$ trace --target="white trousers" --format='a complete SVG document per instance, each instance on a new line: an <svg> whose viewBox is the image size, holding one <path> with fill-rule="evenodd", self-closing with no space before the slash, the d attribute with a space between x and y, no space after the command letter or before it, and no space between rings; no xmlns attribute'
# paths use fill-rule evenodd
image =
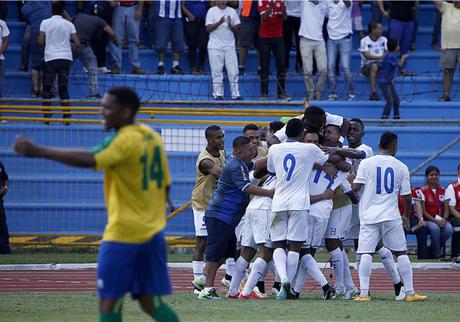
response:
<svg viewBox="0 0 460 322"><path fill-rule="evenodd" d="M238 60L235 47L225 47L217 49L208 49L208 53L211 70L212 79L213 87L213 97L215 98L218 96L224 96L223 68L225 67L229 79L231 94L232 98L234 99L240 96L238 84Z"/></svg>

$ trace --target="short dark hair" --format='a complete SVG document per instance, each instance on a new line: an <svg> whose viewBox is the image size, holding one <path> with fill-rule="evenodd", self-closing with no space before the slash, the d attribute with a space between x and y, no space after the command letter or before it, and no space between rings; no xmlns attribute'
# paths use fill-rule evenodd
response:
<svg viewBox="0 0 460 322"><path fill-rule="evenodd" d="M52 15L63 15L64 11L64 1L55 1L57 2L52 2Z"/></svg>
<svg viewBox="0 0 460 322"><path fill-rule="evenodd" d="M310 106L304 109L304 117L307 118L314 116L323 116L325 115L325 111L321 108L317 106Z"/></svg>
<svg viewBox="0 0 460 322"><path fill-rule="evenodd" d="M286 133L287 137L292 138L298 137L302 132L304 128L303 123L300 119L294 118L290 120L289 120L286 126Z"/></svg>
<svg viewBox="0 0 460 322"><path fill-rule="evenodd" d="M393 142L397 141L398 137L397 138L397 134L394 133L389 131L385 131L381 136L380 140L380 144L379 144L382 149L388 149Z"/></svg>
<svg viewBox="0 0 460 322"><path fill-rule="evenodd" d="M232 143L232 146L234 150L238 149L246 145L251 143L250 139L246 137L242 136L235 137Z"/></svg>
<svg viewBox="0 0 460 322"><path fill-rule="evenodd" d="M387 48L389 52L394 52L396 49L398 45L398 41L396 39L392 38L390 38L387 43Z"/></svg>
<svg viewBox="0 0 460 322"><path fill-rule="evenodd" d="M374 21L370 21L368 24L368 33L371 34L373 30L377 28L377 27L380 23L381 22Z"/></svg>
<svg viewBox="0 0 460 322"><path fill-rule="evenodd" d="M207 127L205 131L205 138L208 139L210 138L211 134L211 132L213 132L221 130L221 128L217 125L212 125L208 127Z"/></svg>
<svg viewBox="0 0 460 322"><path fill-rule="evenodd" d="M269 127L270 131L272 131L274 133L282 129L285 125L283 122L279 121L272 121L274 122L270 122Z"/></svg>
<svg viewBox="0 0 460 322"><path fill-rule="evenodd" d="M432 165L428 167L427 167L425 171L425 177L427 177L428 176L430 172L435 171L439 174L440 174L440 171L438 167Z"/></svg>
<svg viewBox="0 0 460 322"><path fill-rule="evenodd" d="M326 127L330 127L334 128L334 129L337 133L338 134L341 136L341 128L338 126L334 124L327 124Z"/></svg>
<svg viewBox="0 0 460 322"><path fill-rule="evenodd" d="M250 124L246 125L243 129L243 133L245 133L247 131L251 130L260 131L259 127L257 125L253 124Z"/></svg>
<svg viewBox="0 0 460 322"><path fill-rule="evenodd" d="M359 123L361 126L363 130L363 132L365 128L364 123L360 118L352 118L350 121L350 123L353 122Z"/></svg>
<svg viewBox="0 0 460 322"><path fill-rule="evenodd" d="M117 88L112 88L107 91L107 95L108 94L115 97L115 102L123 108L127 108L131 110L133 116L135 116L138 111L140 107L140 101L139 97L136 92L136 91L131 88L125 87L115 87Z"/></svg>

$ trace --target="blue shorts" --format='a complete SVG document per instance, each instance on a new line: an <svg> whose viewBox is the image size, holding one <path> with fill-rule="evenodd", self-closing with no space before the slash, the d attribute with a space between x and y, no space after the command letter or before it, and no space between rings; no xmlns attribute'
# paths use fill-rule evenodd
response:
<svg viewBox="0 0 460 322"><path fill-rule="evenodd" d="M172 293L167 267L166 245L163 234L161 231L145 243L137 244L123 243L119 242L103 241L99 250L97 276L97 282L98 294L100 298L119 298L130 292L133 298L137 298L140 295L166 295Z"/></svg>
<svg viewBox="0 0 460 322"><path fill-rule="evenodd" d="M235 227L232 226L218 219L211 217L205 217L205 222L207 229L208 235L207 239L206 252L206 261L211 262L219 262L223 258L234 258L236 250L236 245L237 241L235 233Z"/></svg>
<svg viewBox="0 0 460 322"><path fill-rule="evenodd" d="M173 52L181 53L184 49L184 39L183 22L181 18L175 18L175 19L156 16L155 18L156 38L155 43L156 51L159 53L165 53L167 49L168 42L171 38Z"/></svg>
<svg viewBox="0 0 460 322"><path fill-rule="evenodd" d="M33 33L31 37L30 48L31 64L31 68L37 70L42 70L44 66L44 47L40 46L38 43L38 35L35 35Z"/></svg>

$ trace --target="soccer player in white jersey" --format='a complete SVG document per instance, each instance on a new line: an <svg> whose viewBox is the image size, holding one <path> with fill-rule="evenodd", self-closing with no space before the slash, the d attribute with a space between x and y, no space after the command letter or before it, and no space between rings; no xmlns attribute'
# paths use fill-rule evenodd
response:
<svg viewBox="0 0 460 322"><path fill-rule="evenodd" d="M310 205L308 184L311 172L315 163L322 165L327 162L328 158L316 145L303 143L304 135L304 125L301 120L294 118L289 121L286 126L287 141L280 144L273 145L270 149L268 154L267 169L269 173L276 175L277 179L272 205L272 215L270 229L270 234L274 249L273 259L282 284L282 289L277 295L277 299L283 300L291 296L290 286L296 273L302 244L305 240L306 220ZM289 241L289 253L285 252L287 241Z"/></svg>
<svg viewBox="0 0 460 322"><path fill-rule="evenodd" d="M358 192L364 188L360 204L360 222L359 243L357 253L361 254L361 261L359 270L360 288L360 296L355 298L355 301L370 301L369 286L372 269L372 256L381 238L384 245L392 251L397 257L397 265L405 287L405 300L410 302L427 300L426 296L419 295L414 292L412 267L408 256L402 218L404 219L404 225L408 225L412 198L410 183L410 175L407 166L395 158L398 144L397 135L391 132L384 132L381 137L379 146L380 154L361 161L353 186L354 191ZM398 192L404 199L405 214L401 219L398 207Z"/></svg>

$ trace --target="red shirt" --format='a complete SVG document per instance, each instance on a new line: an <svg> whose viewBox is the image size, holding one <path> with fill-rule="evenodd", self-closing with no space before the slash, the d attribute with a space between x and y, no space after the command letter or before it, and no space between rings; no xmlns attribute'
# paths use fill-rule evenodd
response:
<svg viewBox="0 0 460 322"><path fill-rule="evenodd" d="M435 218L436 215L443 216L444 210L444 200L445 190L442 186L437 186L434 193L429 185L425 185L419 188L419 193L421 193L420 198L423 197L425 210L431 217Z"/></svg>
<svg viewBox="0 0 460 322"><path fill-rule="evenodd" d="M283 37L283 16L284 0L274 0L274 3L270 15L265 19L261 17L261 22L259 30L259 38L279 38ZM267 10L270 4L270 0L259 0L259 5L258 10L261 15Z"/></svg>
<svg viewBox="0 0 460 322"><path fill-rule="evenodd" d="M416 191L416 190L420 188L413 188L411 189L412 195L412 206L410 210L410 214L409 218L412 219L416 217L415 214L415 200L419 199L418 198ZM401 216L405 215L404 214L404 198L400 195L398 195L398 205Z"/></svg>

